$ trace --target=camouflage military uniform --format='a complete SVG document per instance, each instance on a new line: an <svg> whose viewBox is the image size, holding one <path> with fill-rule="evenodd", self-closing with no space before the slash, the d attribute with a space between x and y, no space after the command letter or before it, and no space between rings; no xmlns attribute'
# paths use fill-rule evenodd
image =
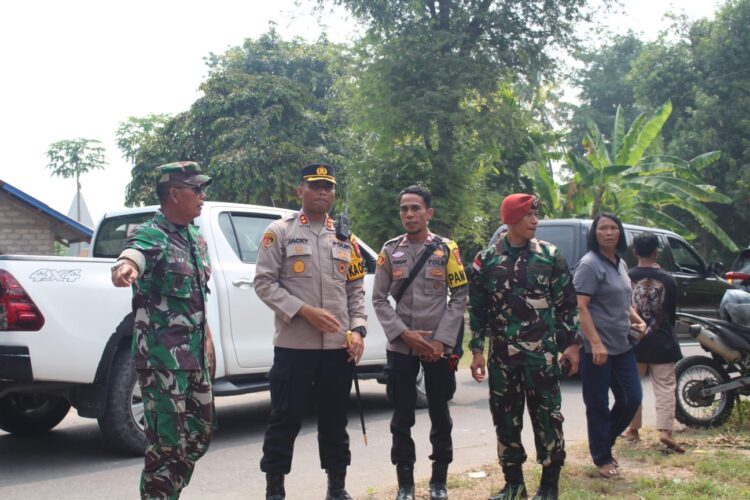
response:
<svg viewBox="0 0 750 500"><path fill-rule="evenodd" d="M142 273L134 286L133 308L135 319L132 353L142 391L148 443L141 483L142 498L176 498L189 481L196 461L207 451L211 433L212 391L204 345L205 339L205 307L210 269L206 243L195 226L178 227L170 221L158 210L153 219L138 227L131 236L121 257L127 258L137 252Z"/></svg>
<svg viewBox="0 0 750 500"><path fill-rule="evenodd" d="M577 300L565 260L555 246L532 238L524 247L512 247L503 236L497 242L478 254L472 266L469 297L472 338L470 345L472 351L483 351L485 335L491 337L489 362L490 404L498 441L498 457L502 466L521 465L527 458L521 441L524 401L526 397L533 426L538 462L544 465L562 465L565 459L559 381L560 371L557 363L556 326L562 329L570 341L575 341L577 329Z"/></svg>

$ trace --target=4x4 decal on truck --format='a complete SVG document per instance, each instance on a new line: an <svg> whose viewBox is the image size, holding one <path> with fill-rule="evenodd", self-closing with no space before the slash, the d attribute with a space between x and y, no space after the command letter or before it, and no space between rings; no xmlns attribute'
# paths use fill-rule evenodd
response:
<svg viewBox="0 0 750 500"><path fill-rule="evenodd" d="M81 269L64 269L60 270L43 268L34 271L29 277L33 282L52 281L76 282L81 276Z"/></svg>

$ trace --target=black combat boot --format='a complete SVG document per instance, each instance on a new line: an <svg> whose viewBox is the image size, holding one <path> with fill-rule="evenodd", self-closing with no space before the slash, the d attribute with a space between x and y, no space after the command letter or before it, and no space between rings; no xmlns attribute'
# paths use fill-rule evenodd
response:
<svg viewBox="0 0 750 500"><path fill-rule="evenodd" d="M346 469L336 471L332 470L327 470L328 480L328 486L326 500L353 500L346 490L345 487Z"/></svg>
<svg viewBox="0 0 750 500"><path fill-rule="evenodd" d="M397 493L396 500L415 500L415 490L413 472L413 464L399 464L396 466L399 489Z"/></svg>
<svg viewBox="0 0 750 500"><path fill-rule="evenodd" d="M561 470L561 466L551 466L543 467L540 486L533 500L557 500L558 496L558 488L559 478Z"/></svg>
<svg viewBox="0 0 750 500"><path fill-rule="evenodd" d="M432 467L432 474L429 485L430 489L430 500L448 500L447 487L447 477L448 463L443 463L433 462Z"/></svg>
<svg viewBox="0 0 750 500"><path fill-rule="evenodd" d="M284 478L284 474L276 474L266 473L266 500L285 500Z"/></svg>
<svg viewBox="0 0 750 500"><path fill-rule="evenodd" d="M491 500L508 500L527 499L527 492L523 476L523 472L521 466L504 466L503 471L506 483L504 487L494 495L488 498Z"/></svg>

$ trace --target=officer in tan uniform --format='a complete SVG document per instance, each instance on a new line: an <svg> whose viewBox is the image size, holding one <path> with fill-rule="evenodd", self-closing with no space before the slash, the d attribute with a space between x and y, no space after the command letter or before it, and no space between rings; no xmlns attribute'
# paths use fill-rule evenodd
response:
<svg viewBox="0 0 750 500"><path fill-rule="evenodd" d="M274 361L269 373L272 408L264 440L261 470L266 473L266 499L271 500L285 499L284 476L290 472L294 445L311 391L316 403L318 416L318 437L321 466L328 474L328 500L351 499L345 489L346 468L350 463L349 437L346 430L348 405L354 366L363 354L366 320L363 281L365 271L360 249L354 236L340 238L328 213L334 201L336 181L334 167L322 163L303 167L297 194L302 203L302 211L273 222L265 231L258 257L254 282L257 295L275 312ZM351 345L347 345L345 333L349 330L353 332Z"/></svg>
<svg viewBox="0 0 750 500"><path fill-rule="evenodd" d="M453 458L451 433L452 423L448 406L456 387L454 366L449 366L448 359L456 343L468 295L468 282L456 243L429 232L428 223L433 215L430 192L422 186L409 186L399 193L400 217L406 233L386 242L379 256L373 293L375 311L389 341L387 348L387 396L394 408L391 424L392 441L391 460L396 467L399 486L396 500L414 500L413 466L416 460L415 447L409 431L415 422L416 378L421 364L424 370L429 412L432 425L430 436L433 463L430 484L430 499L447 499L446 479L448 467ZM395 310L388 299L390 294L396 302ZM415 273L413 280L409 283L411 273ZM420 260L426 255L420 268Z"/></svg>

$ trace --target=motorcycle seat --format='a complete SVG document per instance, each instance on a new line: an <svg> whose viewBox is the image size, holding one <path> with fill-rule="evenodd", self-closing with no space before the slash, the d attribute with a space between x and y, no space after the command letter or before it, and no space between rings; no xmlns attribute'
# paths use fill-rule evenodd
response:
<svg viewBox="0 0 750 500"><path fill-rule="evenodd" d="M721 321L716 321L716 331L720 338L730 347L745 354L750 352L750 329L732 323Z"/></svg>

